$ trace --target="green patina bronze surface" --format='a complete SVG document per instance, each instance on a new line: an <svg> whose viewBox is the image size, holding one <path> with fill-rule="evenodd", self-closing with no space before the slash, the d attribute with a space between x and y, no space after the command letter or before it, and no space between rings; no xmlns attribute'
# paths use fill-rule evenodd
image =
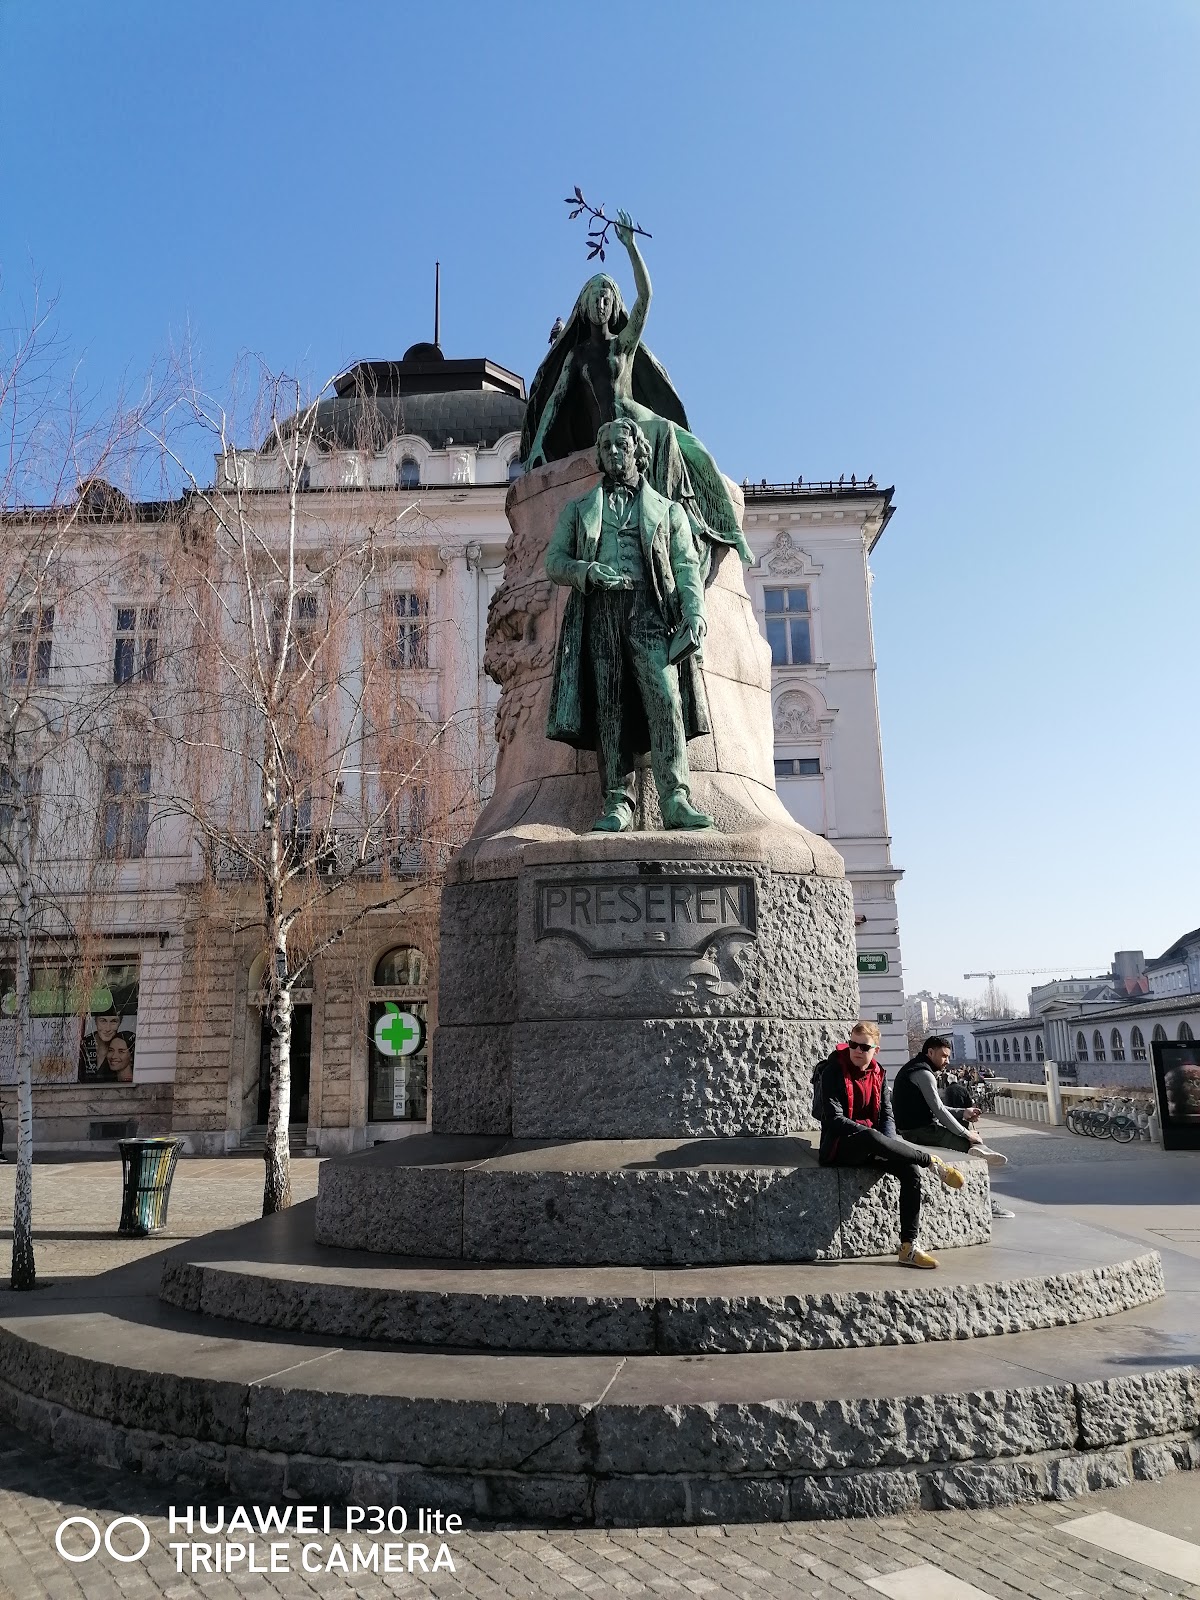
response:
<svg viewBox="0 0 1200 1600"><path fill-rule="evenodd" d="M711 731L698 657L706 627L703 576L685 511L646 481L652 448L638 423L620 418L600 427L596 453L604 478L594 490L564 506L544 558L547 576L571 590L557 646L547 737L598 751L605 806L595 829L625 832L634 819L634 759L648 750L664 823L669 828L711 827L711 819L691 805L686 740Z"/></svg>
<svg viewBox="0 0 1200 1600"><path fill-rule="evenodd" d="M571 315L532 382L520 450L527 470L593 445L603 424L623 417L639 424L650 451L645 473L652 488L684 509L694 537L704 581L716 546L732 545L747 564L754 559L742 535L727 484L710 454L689 429L686 411L670 379L641 339L652 295L649 277L625 212L616 231L630 258L638 295L632 311L627 314L618 285L606 273L591 278L581 291Z"/></svg>

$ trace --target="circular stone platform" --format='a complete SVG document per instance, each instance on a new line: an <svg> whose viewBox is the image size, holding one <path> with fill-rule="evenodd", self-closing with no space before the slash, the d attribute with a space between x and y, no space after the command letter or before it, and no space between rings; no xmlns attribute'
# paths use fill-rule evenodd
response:
<svg viewBox="0 0 1200 1600"><path fill-rule="evenodd" d="M1200 1352L1188 1293L1177 1293L1088 1322L939 1343L728 1354L525 1354L391 1346L249 1326L165 1305L157 1296L159 1263L152 1258L96 1279L51 1286L36 1297L10 1297L0 1320L0 1415L53 1446L162 1477L199 1477L242 1497L434 1505L467 1517L630 1525L890 1513L1073 1494L1200 1463ZM1153 1263L1122 1262L1120 1241L1034 1211L1013 1235L1012 1277L975 1268L1003 1265L996 1250L960 1250L936 1280L876 1262L813 1267L812 1306L820 1306L830 1274L871 1274L857 1333L870 1335L866 1317L891 1305L898 1326L937 1325L937 1292L987 1305L987 1284L1049 1282L1071 1254L1111 1286L1140 1296L1155 1288ZM287 1281L314 1264L311 1204L185 1248L167 1256L165 1284L187 1285L179 1265L223 1270ZM1054 1314L1066 1317L1088 1308L1068 1301L1065 1283ZM464 1278L464 1293L473 1293L479 1269L457 1267ZM1120 1302L1100 1294L1092 1310ZM1052 1250L1039 1264L1039 1235Z"/></svg>
<svg viewBox="0 0 1200 1600"><path fill-rule="evenodd" d="M354 1340L493 1350L677 1355L845 1348L974 1338L1088 1321L1155 1300L1164 1293L1160 1257L1153 1251L1131 1256L1123 1241L1075 1227L1024 1218L1006 1227L1003 1245L947 1252L937 1274L902 1276L893 1261L687 1269L480 1267L316 1250L291 1252L302 1260L199 1260L179 1254L165 1264L160 1293L177 1308L263 1327Z"/></svg>
<svg viewBox="0 0 1200 1600"><path fill-rule="evenodd" d="M742 1139L596 1140L562 1143L469 1136L417 1135L356 1156L331 1159L321 1167L316 1214L316 1242L341 1248L480 1262L656 1266L823 1261L873 1256L898 1250L898 1186L893 1178L863 1169L818 1167L812 1144L802 1137ZM930 1249L988 1242L991 1236L988 1170L982 1161L964 1159L965 1187L953 1193L924 1171L921 1239Z"/></svg>

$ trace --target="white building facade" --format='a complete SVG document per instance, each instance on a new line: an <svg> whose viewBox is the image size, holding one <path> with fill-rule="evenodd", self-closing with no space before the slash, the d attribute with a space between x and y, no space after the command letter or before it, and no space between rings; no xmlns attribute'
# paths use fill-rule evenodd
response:
<svg viewBox="0 0 1200 1600"><path fill-rule="evenodd" d="M521 378L488 360L448 361L434 345L417 345L398 362L365 362L351 368L324 402L300 482L301 498L346 522L383 531L392 589L416 597L394 661L395 693L440 723L456 718L473 728L483 798L496 752L494 720L500 691L483 670L489 603L502 579L509 528L503 507L518 461L525 395ZM257 1142L265 1115L261 956L234 940L212 960L200 994L190 991L189 912L202 872L202 858L161 792L162 780L132 748L95 778L99 839L110 825L121 835L120 863L106 881L100 931L106 952L99 980L125 1045L112 1051L114 1064L132 1058L131 1077L101 1072L100 1011L79 1019L47 1012L35 1079L35 1137L41 1148L96 1148L128 1135L176 1131L192 1150L214 1153ZM759 623L772 648L776 782L782 800L798 822L827 838L844 857L855 900L863 1016L878 1020L889 1065L906 1059L899 932L885 801L870 601L869 555L892 514L892 492L867 484L745 485L747 538L756 560L745 577ZM298 993L293 1049L296 1136L310 1148L329 1154L424 1130L428 1097L383 1086L371 1028L378 1009L393 999L434 1021L434 995L425 985L430 951L385 912L319 966L310 991ZM73 675L126 698L131 713L153 707L155 673L147 670L147 641L159 624L155 542L180 536L183 505L121 506L118 498L104 511L104 538L124 555L98 569L87 614L60 606L45 642L47 682ZM218 480L255 496L264 525L287 514L281 463L271 449L244 448L218 458ZM12 1074L0 1030L0 1104L12 1111ZM83 521L79 557L96 529Z"/></svg>
<svg viewBox="0 0 1200 1600"><path fill-rule="evenodd" d="M887 816L872 623L869 557L893 513L892 490L857 483L744 484L746 537L757 560L745 577L759 623L772 648L776 784L782 801L799 823L829 839L843 857L854 894L862 1016L881 1026L881 1058L893 1069L908 1059L896 891L902 872L893 866Z"/></svg>

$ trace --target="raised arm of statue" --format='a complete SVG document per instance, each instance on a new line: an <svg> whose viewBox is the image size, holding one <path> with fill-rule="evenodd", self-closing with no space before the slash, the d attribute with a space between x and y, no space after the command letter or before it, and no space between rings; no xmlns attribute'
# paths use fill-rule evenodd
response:
<svg viewBox="0 0 1200 1600"><path fill-rule="evenodd" d="M652 287L644 261L638 248L632 228L632 219L626 211L619 211L616 231L619 240L626 249L630 259L637 291L637 299L629 314L628 322L617 337L617 347L624 352L634 352L640 343L652 297Z"/></svg>

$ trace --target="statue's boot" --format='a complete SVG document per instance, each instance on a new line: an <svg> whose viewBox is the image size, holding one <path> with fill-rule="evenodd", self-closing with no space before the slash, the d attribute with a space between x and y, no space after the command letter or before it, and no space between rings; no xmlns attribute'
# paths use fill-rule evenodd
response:
<svg viewBox="0 0 1200 1600"><path fill-rule="evenodd" d="M604 813L592 824L592 831L600 831L617 832L630 831L633 819L633 807L623 793L606 798Z"/></svg>
<svg viewBox="0 0 1200 1600"><path fill-rule="evenodd" d="M668 829L698 829L711 828L715 826L713 818L692 806L686 790L679 789L661 802L661 807L664 825Z"/></svg>

